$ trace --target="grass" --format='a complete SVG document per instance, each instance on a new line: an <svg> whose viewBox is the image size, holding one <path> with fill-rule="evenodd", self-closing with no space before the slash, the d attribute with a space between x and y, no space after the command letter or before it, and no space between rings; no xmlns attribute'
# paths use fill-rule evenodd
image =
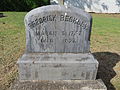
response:
<svg viewBox="0 0 120 90"><path fill-rule="evenodd" d="M119 40L120 36L120 14L92 14L93 18L93 25L91 39L91 50L96 57L99 62L99 67L98 72L99 78L101 78L104 82L106 85L108 89L109 90L120 90L120 38ZM98 52L100 53L97 53Z"/></svg>
<svg viewBox="0 0 120 90"><path fill-rule="evenodd" d="M120 14L92 14L93 18L93 24L91 38L91 50L100 63L100 67L98 71L98 77L102 78L105 83L109 89L109 90L113 87L117 89L115 90L120 90L120 56L119 58L120 52ZM0 85L1 89L6 90L17 76L16 62L20 56L24 53L25 47L25 29L23 20L26 13L27 12L3 12L6 17L0 18ZM105 72L105 74L103 73L101 72ZM103 79L108 79L106 80Z"/></svg>
<svg viewBox="0 0 120 90"><path fill-rule="evenodd" d="M2 89L6 90L10 85L11 83L14 79L17 74L16 63L17 60L24 51L25 45L25 32L24 28L23 19L26 13L27 12L4 12L4 13L6 17L0 18L0 85L1 89L0 90Z"/></svg>
<svg viewBox="0 0 120 90"><path fill-rule="evenodd" d="M106 51L120 53L120 39L119 41L120 33L120 13L118 18L117 16L115 17L113 16L112 18L112 15L107 15L107 16L103 14L104 15L98 14L100 15L96 14L93 14L93 26L92 33L91 42L92 40L91 44L91 48L94 53L94 51L97 52L101 52Z"/></svg>

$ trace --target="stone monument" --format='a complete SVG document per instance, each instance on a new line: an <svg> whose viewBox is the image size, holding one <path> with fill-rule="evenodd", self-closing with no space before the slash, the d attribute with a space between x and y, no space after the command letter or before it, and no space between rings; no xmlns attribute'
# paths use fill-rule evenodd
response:
<svg viewBox="0 0 120 90"><path fill-rule="evenodd" d="M101 80L95 80L96 78L97 71L98 67L98 63L97 61L90 52L90 38L92 22L92 18L91 15L77 8L71 6L69 7L61 5L48 5L50 6L45 6L34 9L32 11L28 12L24 19L26 30L26 51L23 56L19 59L17 63L18 65L19 77L19 81L17 82L13 85L12 86L11 90L63 90L107 90L105 85L104 84Z"/></svg>
<svg viewBox="0 0 120 90"><path fill-rule="evenodd" d="M19 78L21 81L40 80L95 80L96 78L97 71L98 67L98 63L97 61L90 52L90 36L92 23L92 19L91 15L85 12L84 11L74 7L69 7L57 5L49 5L51 6L46 6L38 8L35 9L31 11L25 16L26 36L26 52L18 61Z"/></svg>

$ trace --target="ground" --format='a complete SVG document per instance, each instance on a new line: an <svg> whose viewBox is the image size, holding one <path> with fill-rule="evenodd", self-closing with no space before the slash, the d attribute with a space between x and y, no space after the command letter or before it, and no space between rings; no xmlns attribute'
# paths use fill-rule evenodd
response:
<svg viewBox="0 0 120 90"><path fill-rule="evenodd" d="M104 82L108 88L108 90L120 90L120 38L120 14L91 14L93 17L93 23L91 37L91 51L95 57L99 62L99 68L97 78L101 78ZM6 17L0 18L0 90L7 90L18 74L17 69L16 62L20 56L24 53L25 47L25 31L24 22L24 17L27 12L3 12L5 16Z"/></svg>

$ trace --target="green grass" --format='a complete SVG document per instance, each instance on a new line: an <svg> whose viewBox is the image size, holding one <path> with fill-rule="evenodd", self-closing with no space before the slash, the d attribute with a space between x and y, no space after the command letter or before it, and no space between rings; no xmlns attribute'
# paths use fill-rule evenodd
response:
<svg viewBox="0 0 120 90"><path fill-rule="evenodd" d="M91 50L97 52L106 51L120 53L120 39L119 41L120 33L120 13L118 18L118 15L115 17L111 15L98 14L94 14L92 15L93 17L93 26L92 31L91 46Z"/></svg>
<svg viewBox="0 0 120 90"><path fill-rule="evenodd" d="M15 78L17 74L16 63L16 62L20 56L24 53L25 47L25 35L24 18L26 12L3 12L6 17L0 18L0 86L1 88L6 90L10 85L10 84ZM93 18L93 24L91 38L91 51L95 53L96 52L108 52L115 53L118 55L120 55L120 14L92 14ZM120 71L119 73L120 67L120 62L117 62L115 66L113 67L112 67L116 73L113 78L110 79L114 87L118 90L120 90ZM113 58L113 60L118 57L115 57L111 56L110 58ZM108 55L108 57L106 56L108 59L109 57ZM106 85L109 86L109 85L110 84ZM102 58L101 56L100 58ZM104 57L104 54L103 55Z"/></svg>
<svg viewBox="0 0 120 90"><path fill-rule="evenodd" d="M27 12L4 12L4 15L7 17L0 18L0 85L1 89L5 89L6 90L10 85L10 84L14 79L17 73L16 64L16 62L17 60L24 51L25 45L25 31L24 24L23 20L24 22L24 17L26 13Z"/></svg>
<svg viewBox="0 0 120 90"><path fill-rule="evenodd" d="M93 18L93 23L91 39L91 51L95 53L96 55L96 52L100 52L101 53L97 53L97 58L100 63L99 68L100 66L100 70L102 70L102 72L98 72L101 76L99 77L101 77L108 88L108 90L115 90L111 87L114 87L115 89L116 90L120 90L120 71L119 73L120 69L120 14L92 14ZM107 76L104 76L105 75Z"/></svg>

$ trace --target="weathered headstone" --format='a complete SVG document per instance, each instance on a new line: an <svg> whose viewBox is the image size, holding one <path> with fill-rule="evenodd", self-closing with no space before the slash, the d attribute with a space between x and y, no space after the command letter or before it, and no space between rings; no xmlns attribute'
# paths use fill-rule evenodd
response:
<svg viewBox="0 0 120 90"><path fill-rule="evenodd" d="M56 6L54 8L51 6L43 8L38 8L28 13L25 18L26 31L27 37L26 42L27 40L27 51L30 52L44 52L51 53L49 52L60 53L80 53L89 52L90 44L89 45L90 41L91 23L92 19L90 15L81 10L77 11L75 11L76 8L67 7L69 8L64 7Z"/></svg>
<svg viewBox="0 0 120 90"><path fill-rule="evenodd" d="M95 80L96 78L97 71L98 67L98 63L97 61L90 52L90 37L92 22L92 17L87 13L82 10L79 9L74 7L68 7L57 5L49 5L51 6L46 6L35 9L31 11L25 16L26 36L26 53L18 60L19 72L20 80L75 80Z"/></svg>

